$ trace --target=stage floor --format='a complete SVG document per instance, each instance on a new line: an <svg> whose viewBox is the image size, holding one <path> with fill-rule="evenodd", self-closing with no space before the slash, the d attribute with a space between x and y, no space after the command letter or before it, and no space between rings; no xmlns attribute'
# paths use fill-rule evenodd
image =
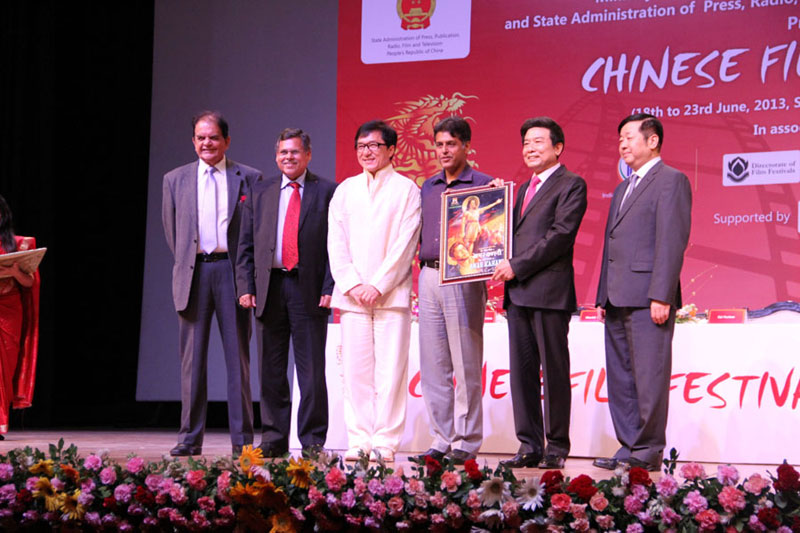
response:
<svg viewBox="0 0 800 533"><path fill-rule="evenodd" d="M106 453L115 460L124 461L131 453L150 461L159 460L175 445L177 432L158 430L36 430L16 431L12 429L4 441L0 441L0 454L7 454L10 450L28 446L46 451L51 443L57 443L59 439L64 438L65 447L74 444L78 447L79 454L83 457L96 452ZM591 458L569 457L563 471L566 476L574 477L584 473L595 479L608 479L613 472L593 467ZM231 446L227 431L209 431L206 436L202 455L209 458L231 454ZM742 478L757 472L763 475L768 472L776 473L777 464L735 464ZM498 462L510 456L500 454L482 454L477 458L480 465L488 464L491 468L496 467ZM409 473L407 457L414 451L400 451L396 456L395 468L402 466ZM534 469L520 469L514 473L519 477L541 475L542 470ZM708 475L716 475L717 463L704 463ZM293 455L299 455L299 450L293 450Z"/></svg>

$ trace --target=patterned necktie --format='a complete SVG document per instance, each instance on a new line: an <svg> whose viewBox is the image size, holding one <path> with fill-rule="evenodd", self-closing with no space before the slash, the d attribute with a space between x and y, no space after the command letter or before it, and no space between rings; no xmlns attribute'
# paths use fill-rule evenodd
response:
<svg viewBox="0 0 800 533"><path fill-rule="evenodd" d="M534 175L531 179L523 201L522 209L520 214L524 214L527 207L533 197L536 193L536 189L541 181L538 176Z"/></svg>
<svg viewBox="0 0 800 533"><path fill-rule="evenodd" d="M294 190L291 195L287 209L284 221L282 244L282 259L284 267L288 270L294 269L299 261L298 242L298 233L301 198L299 190L300 185L294 181L289 184Z"/></svg>
<svg viewBox="0 0 800 533"><path fill-rule="evenodd" d="M215 167L212 166L207 169L207 176L203 184L202 210L200 214L200 248L205 253L212 253L217 247L217 203L216 182L214 176Z"/></svg>
<svg viewBox="0 0 800 533"><path fill-rule="evenodd" d="M618 214L621 210L623 205L628 198L632 193L636 186L639 179L639 175L635 173L630 176L629 183L628 187L620 203Z"/></svg>

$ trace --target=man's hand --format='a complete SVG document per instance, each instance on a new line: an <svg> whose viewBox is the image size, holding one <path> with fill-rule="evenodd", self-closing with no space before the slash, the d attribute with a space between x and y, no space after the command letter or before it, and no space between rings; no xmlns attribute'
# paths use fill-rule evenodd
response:
<svg viewBox="0 0 800 533"><path fill-rule="evenodd" d="M494 187L500 187L504 186L505 182L502 178L494 178L489 184L489 186Z"/></svg>
<svg viewBox="0 0 800 533"><path fill-rule="evenodd" d="M670 311L670 304L663 302L655 300L651 300L651 318L654 323L658 325L664 324L668 320Z"/></svg>
<svg viewBox="0 0 800 533"><path fill-rule="evenodd" d="M602 322L603 321L605 320L605 315L606 313L604 308L598 306L596 309L598 320Z"/></svg>
<svg viewBox="0 0 800 533"><path fill-rule="evenodd" d="M502 260L496 267L492 277L492 281L507 281L515 278L515 274L512 269L508 260Z"/></svg>
<svg viewBox="0 0 800 533"><path fill-rule="evenodd" d="M239 303L241 307L246 308L256 308L256 299L255 295L249 294L243 294L239 299Z"/></svg>
<svg viewBox="0 0 800 533"><path fill-rule="evenodd" d="M319 302L319 307L326 308L330 308L331 304L331 299L332 299L331 295L322 295Z"/></svg>

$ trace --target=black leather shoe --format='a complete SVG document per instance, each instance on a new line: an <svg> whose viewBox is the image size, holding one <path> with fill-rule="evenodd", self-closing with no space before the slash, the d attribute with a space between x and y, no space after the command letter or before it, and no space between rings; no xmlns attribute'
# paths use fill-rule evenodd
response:
<svg viewBox="0 0 800 533"><path fill-rule="evenodd" d="M563 469L565 464L565 457L554 455L548 454L538 463L538 468L543 469Z"/></svg>
<svg viewBox="0 0 800 533"><path fill-rule="evenodd" d="M513 457L511 459L500 461L500 465L510 468L530 468L537 467L542 458L541 454L531 452L533 453L518 453Z"/></svg>
<svg viewBox="0 0 800 533"><path fill-rule="evenodd" d="M202 450L202 446L198 446L190 445L183 443L179 443L173 448L169 452L171 456L176 457L183 457L187 456L200 455Z"/></svg>
<svg viewBox="0 0 800 533"><path fill-rule="evenodd" d="M263 444L263 443L258 447L261 449L263 458L282 458L289 452L287 447L273 445Z"/></svg>
<svg viewBox="0 0 800 533"><path fill-rule="evenodd" d="M417 461L425 461L426 457L430 457L437 461L442 462L447 453L431 448L419 455L414 457Z"/></svg>
<svg viewBox="0 0 800 533"><path fill-rule="evenodd" d="M645 461L638 459L634 457L629 457L626 462L632 467L636 467L644 469L650 472L656 472L660 470L660 465L656 464L649 463Z"/></svg>
<svg viewBox="0 0 800 533"><path fill-rule="evenodd" d="M595 458L592 464L596 467L608 470L614 470L618 466L619 462L616 458L611 457L609 458L603 457Z"/></svg>
<svg viewBox="0 0 800 533"><path fill-rule="evenodd" d="M454 465L463 465L466 461L471 459L473 460L477 459L475 454L458 449L454 449L446 457L450 459Z"/></svg>

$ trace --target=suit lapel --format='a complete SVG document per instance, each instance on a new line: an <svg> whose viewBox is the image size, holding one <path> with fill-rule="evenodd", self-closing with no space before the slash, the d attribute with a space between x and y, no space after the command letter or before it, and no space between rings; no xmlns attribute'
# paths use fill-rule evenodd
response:
<svg viewBox="0 0 800 533"><path fill-rule="evenodd" d="M181 189L188 192L179 196L182 202L186 202L182 206L182 212L188 214L189 218L189 227L194 228L195 232L198 232L198 207L197 176L199 163L196 160L193 164L187 165L186 170L181 178L182 182Z"/></svg>
<svg viewBox="0 0 800 533"><path fill-rule="evenodd" d="M306 175L299 219L298 228L298 232L302 229L303 225L311 206L314 205L317 192L317 177L308 171Z"/></svg>
<svg viewBox="0 0 800 533"><path fill-rule="evenodd" d="M228 217L229 221L232 219L237 202L239 201L242 181L243 180L241 170L236 163L227 158L226 163L227 189L228 203Z"/></svg>
<svg viewBox="0 0 800 533"><path fill-rule="evenodd" d="M635 203L645 192L654 180L658 172L661 168L663 162L658 162L654 167L650 169L637 185L620 209L618 209L618 213L616 217L616 222L620 221L627 213ZM620 202L624 195L624 191L622 191L622 196L620 196Z"/></svg>

